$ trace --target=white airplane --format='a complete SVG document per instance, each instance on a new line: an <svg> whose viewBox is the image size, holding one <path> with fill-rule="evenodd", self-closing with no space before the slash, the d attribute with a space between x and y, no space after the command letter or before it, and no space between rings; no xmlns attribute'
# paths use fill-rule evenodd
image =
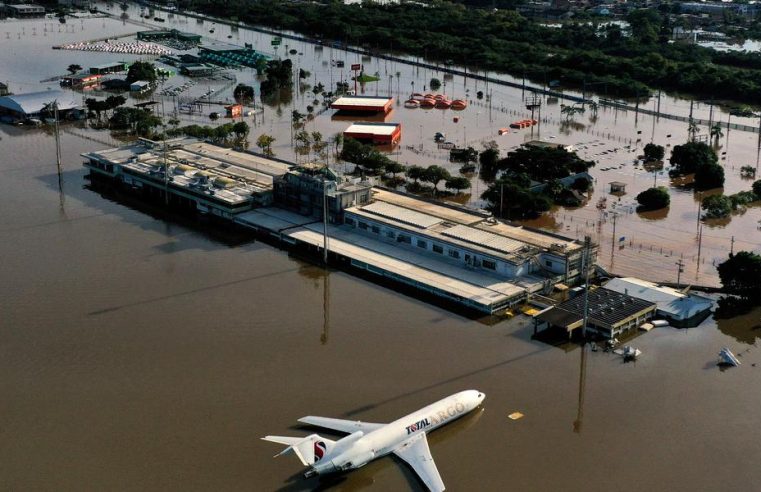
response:
<svg viewBox="0 0 761 492"><path fill-rule="evenodd" d="M307 477L345 471L358 468L377 458L393 453L411 466L430 491L437 492L444 491L445 487L430 453L426 437L426 433L465 415L478 407L485 398L484 394L476 390L466 390L450 396L388 424L371 423L312 416L302 417L299 422L350 434L336 442L314 434L304 437L265 436L263 440L284 444L289 446L277 456L293 451L305 466L309 466L309 470L303 475Z"/></svg>

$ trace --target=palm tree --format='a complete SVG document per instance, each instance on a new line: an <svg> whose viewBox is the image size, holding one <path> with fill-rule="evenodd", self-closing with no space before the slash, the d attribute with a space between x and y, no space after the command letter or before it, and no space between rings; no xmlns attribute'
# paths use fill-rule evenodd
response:
<svg viewBox="0 0 761 492"><path fill-rule="evenodd" d="M696 138L697 132L698 134L700 130L693 118L690 117L688 121L688 132L690 139L690 141L694 141Z"/></svg>
<svg viewBox="0 0 761 492"><path fill-rule="evenodd" d="M271 136L266 134L262 134L257 138L256 145L261 148L263 153L268 156L274 155L271 148L272 145L276 139Z"/></svg>
<svg viewBox="0 0 761 492"><path fill-rule="evenodd" d="M710 131L710 135L715 141L715 145L718 146L719 141L724 135L722 129L722 127L720 123L716 123L711 127Z"/></svg>

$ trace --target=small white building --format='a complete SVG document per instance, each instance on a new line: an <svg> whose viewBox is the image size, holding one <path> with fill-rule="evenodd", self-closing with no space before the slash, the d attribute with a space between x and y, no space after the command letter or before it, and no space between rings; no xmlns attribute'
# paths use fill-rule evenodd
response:
<svg viewBox="0 0 761 492"><path fill-rule="evenodd" d="M147 81L136 81L130 84L130 91L135 92L140 92L148 90L150 87L150 83Z"/></svg>
<svg viewBox="0 0 761 492"><path fill-rule="evenodd" d="M683 327L693 327L697 326L710 315L713 303L710 299L692 294L686 294L670 287L663 287L647 281L631 277L615 278L609 281L604 287L609 290L628 295L640 299L655 303L657 307L656 314L669 320L672 326Z"/></svg>

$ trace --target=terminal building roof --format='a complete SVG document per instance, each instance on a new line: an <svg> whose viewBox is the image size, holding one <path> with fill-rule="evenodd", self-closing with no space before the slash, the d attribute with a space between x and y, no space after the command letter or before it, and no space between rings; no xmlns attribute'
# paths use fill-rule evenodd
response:
<svg viewBox="0 0 761 492"><path fill-rule="evenodd" d="M213 186L214 197L231 205L248 201L253 194L266 192L272 189L274 177L282 175L290 169L290 165L252 154L235 151L189 138L166 141L166 154L163 143L142 140L125 147L84 154L85 157L97 159L121 166L124 170L145 176L163 179L164 159L169 167L173 185L184 187L198 191Z"/></svg>
<svg viewBox="0 0 761 492"><path fill-rule="evenodd" d="M482 230L468 225L453 223L442 217L399 206L388 202L374 201L372 203L347 209L347 212L414 233L422 234L438 240L443 243L454 244L514 263L519 263L540 252L538 248L524 242Z"/></svg>
<svg viewBox="0 0 761 492"><path fill-rule="evenodd" d="M515 226L494 220L489 212L481 210L467 210L461 207L451 206L419 199L420 198L376 188L373 191L373 200L384 202L439 218L443 221L469 226L477 231L484 231L488 234L482 235L474 231L469 233L467 237L471 242L479 242L483 241L492 245L498 250L503 249L513 250L514 246L508 246L507 241L512 241L544 250L552 250L565 254L583 249L583 244L572 239L554 234L532 230L519 226Z"/></svg>

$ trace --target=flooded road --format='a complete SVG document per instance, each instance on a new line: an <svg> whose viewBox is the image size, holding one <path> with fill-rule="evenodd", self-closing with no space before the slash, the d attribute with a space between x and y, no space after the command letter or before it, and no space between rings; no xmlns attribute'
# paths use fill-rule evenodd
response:
<svg viewBox="0 0 761 492"><path fill-rule="evenodd" d="M695 330L656 329L633 342L645 353L637 363L624 364L613 354L556 348L531 340L532 328L526 318L491 325L468 319L338 271L324 271L246 237L166 214L158 207L137 206L127 198L88 188L78 153L98 149L99 144L64 134L63 194L59 193L53 138L43 133L4 126L0 127L0 255L0 315L0 490L332 490L423 490L410 471L391 457L376 461L334 483L300 479L300 464L291 456L271 458L281 449L258 438L267 434L306 435L309 430L295 427L297 417L311 414L386 422L464 388L476 388L488 394L482 411L431 434L430 447L448 490L667 490L748 489L761 478L758 380L761 376L761 352L757 347L761 311L720 327L710 320ZM741 355L742 367L721 372L715 365L717 351L724 345ZM514 422L506 417L516 410L527 416Z"/></svg>
<svg viewBox="0 0 761 492"><path fill-rule="evenodd" d="M644 352L639 362L626 364L613 354L552 347L531 339L532 327L526 317L494 324L468 319L339 271L325 271L241 234L222 230L88 185L78 153L102 149L104 145L64 132L62 189L56 174L54 140L46 131L0 127L0 336L0 490L406 490L423 490L410 470L391 457L378 460L336 482L300 479L300 463L292 456L271 459L281 448L258 439L265 434L305 435L314 429L296 427L296 419L307 414L387 422L461 389L476 388L487 394L483 410L431 434L431 451L448 490L748 490L761 479L759 405L761 310L731 321L707 321L694 330L656 329L632 342ZM582 145L589 156L629 144L616 138L635 140L641 124L659 144L685 140L686 125L649 119L603 110L593 127L561 134L559 107L549 105L541 135ZM579 221L597 218L596 201L613 178L628 183L629 198L653 176L630 165L601 172L634 157L620 150L603 155L593 173L599 183L589 206L577 211L556 210L544 226L570 235ZM17 92L46 86L36 82L94 54L51 51L48 40L16 45L13 56L39 54L45 61L29 72L7 72L8 50L0 51L0 80L22 81ZM680 229L694 236L697 207L692 192L672 192L672 207L664 219L629 214L616 225L629 237L628 227L660 220L644 242L670 242ZM703 230L726 253L731 235L736 235L735 249L757 246L758 206L728 224ZM494 117L498 92L495 87L491 120L486 106L473 105L460 115L467 124L467 141L497 138L495 130L514 118L509 112ZM457 138L466 131L452 122L452 113L397 110L412 134L444 128ZM727 169L755 161L757 135L732 131L727 138ZM266 109L264 126L279 138L278 156L290 158L288 106L281 117ZM399 159L429 164L445 157L426 139L422 154L403 148ZM743 366L721 372L716 366L717 353L724 345L742 357ZM309 124L327 135L349 123L331 121L328 113ZM520 91L503 89L505 111L520 111ZM508 134L499 144L503 151L528 137L525 132ZM728 184L739 190L750 186L728 171ZM241 32L242 40L270 41L264 35ZM101 36L97 30L70 37L73 41ZM611 222L604 222L599 237L611 237ZM169 26L192 30L196 21L173 24ZM0 22L0 39L15 26ZM516 410L527 416L514 422L506 417ZM304 45L305 61L314 54L312 45ZM320 60L314 72L329 78ZM225 40L228 27L219 27L216 35ZM601 264L611 243L601 245ZM484 190L476 181L473 196Z"/></svg>

